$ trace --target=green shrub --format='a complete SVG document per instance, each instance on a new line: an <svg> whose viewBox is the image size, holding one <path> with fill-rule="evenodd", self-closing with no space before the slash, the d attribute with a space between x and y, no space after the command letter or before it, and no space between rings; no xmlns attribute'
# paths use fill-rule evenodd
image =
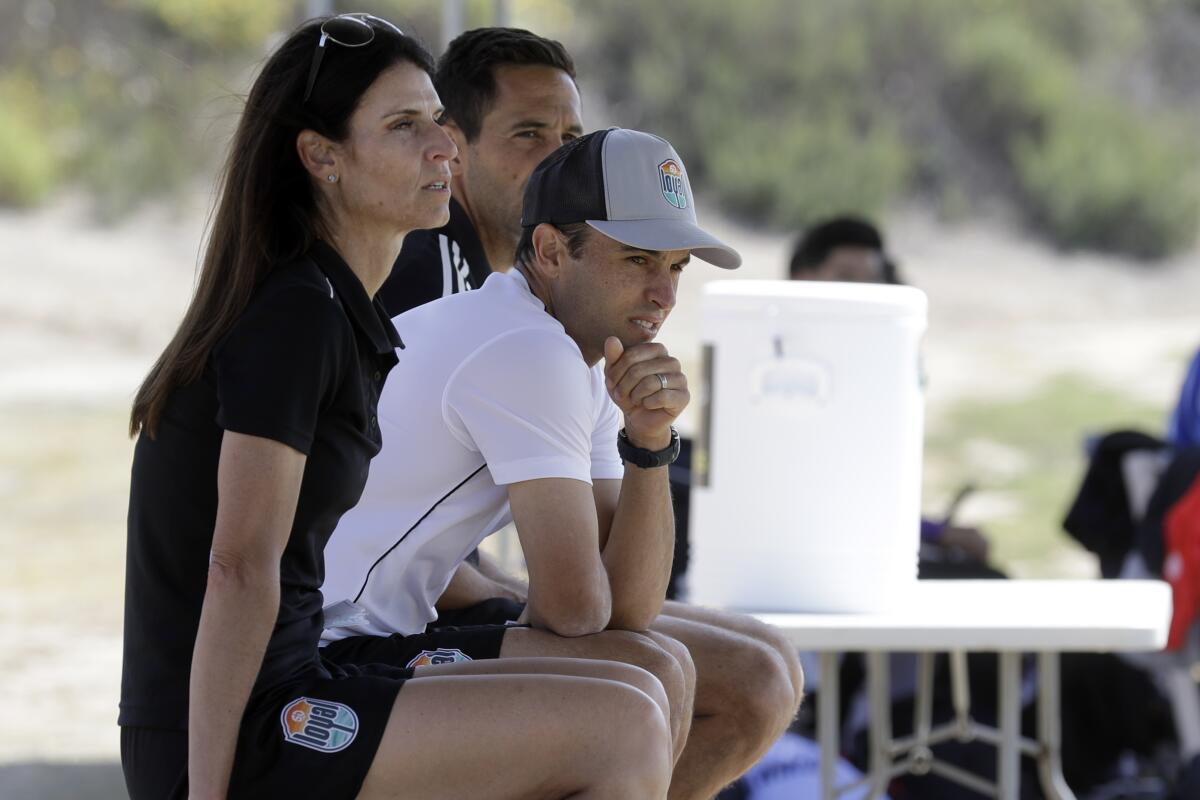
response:
<svg viewBox="0 0 1200 800"><path fill-rule="evenodd" d="M857 131L848 114L831 112L822 114L795 114L782 120L742 120L736 135L706 148L709 184L719 188L723 200L738 214L759 222L794 230L826 215L850 211L873 215L882 211L904 186L908 165L907 150L895 129L881 125Z"/></svg>
<svg viewBox="0 0 1200 800"><path fill-rule="evenodd" d="M60 162L51 136L49 114L34 83L17 75L0 76L0 179L0 204L24 207L36 205L57 185L60 175Z"/></svg>
<svg viewBox="0 0 1200 800"><path fill-rule="evenodd" d="M1174 135L1170 120L1140 118L1100 102L1083 99L1057 107L1044 136L1014 142L1014 161L1029 220L1062 247L1118 252L1148 259L1160 258L1194 243L1200 219L1200 191L1197 148L1181 135Z"/></svg>
<svg viewBox="0 0 1200 800"><path fill-rule="evenodd" d="M1156 259L1192 244L1200 219L1200 194L1197 190L1197 149L1176 131L1176 122L1164 114L1148 115L1124 99L1090 85L1070 61L1071 53L1033 28L1029 19L1015 17L964 30L949 49L951 68L946 95L965 134L986 158L995 159L1010 178L1013 199L1033 228L1060 247L1093 249Z"/></svg>
<svg viewBox="0 0 1200 800"><path fill-rule="evenodd" d="M148 11L158 16L173 32L193 42L219 48L257 48L272 34L285 25L288 15L294 13L295 2L291 0L201 0L124 0L127 5Z"/></svg>
<svg viewBox="0 0 1200 800"><path fill-rule="evenodd" d="M116 223L148 202L171 199L179 196L193 174L194 164L179 157L180 150L199 148L179 128L175 121L147 113L126 125L110 127L109 138L103 147L87 147L79 156L75 172L77 179L90 191L96 216L101 222Z"/></svg>
<svg viewBox="0 0 1200 800"><path fill-rule="evenodd" d="M693 182L735 215L758 224L792 230L823 214L849 210L877 213L903 189L910 162L899 131L872 98L872 41L862 23L862 4L795 3L790 0L764 0L750 13L741 13L721 0L655 4L618 0L609 4L579 7L595 39L579 53L584 83L601 83L626 124L655 131L669 138L687 161ZM694 41L723 42L699 53ZM680 35L679 20L687 19L687 35Z"/></svg>
<svg viewBox="0 0 1200 800"><path fill-rule="evenodd" d="M970 214L998 206L1016 208L1027 216L1031 228L1055 244L1155 257L1176 252L1194 240L1197 226L1196 150L1177 129L1169 95L1133 94L1128 88L1152 77L1145 66L1155 47L1151 34L1166 6L1109 0L1081 3L1076 0L883 0L761 0L750 12L721 0L611 0L577 7L591 38L579 52L583 83L601 86L622 123L660 131L681 149L696 184L736 214L762 224L792 228L824 213L850 209L873 214L907 195ZM680 35L679 20L686 20L687 36ZM1185 129L1196 139L1195 119ZM715 43L698 51L695 41Z"/></svg>
<svg viewBox="0 0 1200 800"><path fill-rule="evenodd" d="M1070 63L1045 40L1015 20L997 19L989 25L965 28L948 47L948 71L945 94L952 105L955 118L978 145L992 148L1000 157L1011 157L1010 145L1016 138L1039 134L1054 108L1071 94L1075 78Z"/></svg>

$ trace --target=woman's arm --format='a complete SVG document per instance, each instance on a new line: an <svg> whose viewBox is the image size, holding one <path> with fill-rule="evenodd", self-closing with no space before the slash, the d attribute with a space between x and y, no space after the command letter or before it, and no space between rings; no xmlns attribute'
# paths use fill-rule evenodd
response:
<svg viewBox="0 0 1200 800"><path fill-rule="evenodd" d="M218 507L206 590L190 673L188 767L191 798L222 798L226 796L241 719L280 608L279 563L293 523L306 455L274 440L225 431L218 469Z"/></svg>

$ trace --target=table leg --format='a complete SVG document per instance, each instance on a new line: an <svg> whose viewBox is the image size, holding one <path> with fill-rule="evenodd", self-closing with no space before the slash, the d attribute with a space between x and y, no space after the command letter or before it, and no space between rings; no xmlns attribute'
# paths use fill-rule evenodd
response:
<svg viewBox="0 0 1200 800"><path fill-rule="evenodd" d="M934 652L923 652L918 654L917 688L915 702L915 726L914 734L919 742L928 739L932 726L932 716L934 677Z"/></svg>
<svg viewBox="0 0 1200 800"><path fill-rule="evenodd" d="M839 695L839 671L838 654L834 652L821 652L820 657L820 682L818 698L818 739L820 750L820 774L821 800L835 800L837 795L835 783L836 763L840 750L840 732L838 703Z"/></svg>
<svg viewBox="0 0 1200 800"><path fill-rule="evenodd" d="M891 691L889 653L877 652L866 652L868 688L870 704L870 760L871 798L881 797L886 790L892 765L892 737L893 733L890 713Z"/></svg>
<svg viewBox="0 0 1200 800"><path fill-rule="evenodd" d="M1020 653L1007 651L999 654L999 682L998 701L1000 741L998 748L997 773L998 800L1017 800L1019 793L1020 767Z"/></svg>
<svg viewBox="0 0 1200 800"><path fill-rule="evenodd" d="M957 650L949 652L950 672L952 691L952 702L960 735L965 737L971 728L970 705L970 683L967 656L965 651Z"/></svg>
<svg viewBox="0 0 1200 800"><path fill-rule="evenodd" d="M913 745L910 749L910 772L919 775L927 774L933 761L930 739L932 731L935 655L931 652L922 652L917 655L918 663L916 692L914 700L914 718Z"/></svg>
<svg viewBox="0 0 1200 800"><path fill-rule="evenodd" d="M1058 652L1043 652L1038 654L1038 736L1042 749L1038 758L1039 776L1044 793L1049 800L1075 800L1075 796L1067 784L1062 772L1061 749L1061 681Z"/></svg>

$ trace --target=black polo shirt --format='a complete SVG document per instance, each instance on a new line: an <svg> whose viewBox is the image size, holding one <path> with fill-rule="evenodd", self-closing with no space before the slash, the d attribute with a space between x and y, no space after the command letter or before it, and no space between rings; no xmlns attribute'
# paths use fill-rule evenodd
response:
<svg viewBox="0 0 1200 800"><path fill-rule="evenodd" d="M376 416L378 399L385 377L397 360L395 348L402 345L382 306L368 297L361 282L332 248L319 241L302 260L275 268L254 293L244 313L214 349L201 379L175 390L168 399L153 439L143 432L138 439L133 460L128 525L124 650L119 725L186 730L190 663L204 596L217 507L217 464L224 430L278 440L307 455L292 531L281 560L280 609L254 692L293 678L328 675L318 658L318 641L323 627L321 587L324 576L323 548L342 514L357 503L367 478L369 462L383 444Z"/></svg>
<svg viewBox="0 0 1200 800"><path fill-rule="evenodd" d="M412 231L405 238L402 250L378 295L384 306L393 317L418 306L448 295L479 288L492 270L478 235L466 213L459 203L452 198L449 204L450 218L446 225L438 229Z"/></svg>

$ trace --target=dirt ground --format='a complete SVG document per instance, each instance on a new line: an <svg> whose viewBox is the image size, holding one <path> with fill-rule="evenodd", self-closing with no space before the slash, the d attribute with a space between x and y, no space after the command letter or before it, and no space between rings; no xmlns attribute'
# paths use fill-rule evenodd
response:
<svg viewBox="0 0 1200 800"><path fill-rule="evenodd" d="M0 649L0 677L6 690L7 719L22 722L0 726L0 765L44 761L113 761L118 755L116 712L119 679L125 508L131 445L124 431L131 392L173 330L188 299L207 197L198 193L193 211L176 217L150 212L115 230L91 227L78 205L68 201L36 214L0 213L0 425ZM1150 268L1095 256L1062 256L998 226L943 227L915 211L890 218L891 244L909 281L927 291L932 301L925 347L929 374L928 413L931 422L964 397L1020 396L1050 377L1071 370L1166 409L1173 400L1184 358L1200 341L1200 266L1196 253ZM744 251L746 268L734 276L695 262L687 272L678 310L662 334L665 342L691 366L698 360L696 307L702 283L712 279L781 277L791 239L748 233L729 224L717 224L718 232ZM1060 564L1063 575L1088 571L1088 557L1071 557Z"/></svg>

